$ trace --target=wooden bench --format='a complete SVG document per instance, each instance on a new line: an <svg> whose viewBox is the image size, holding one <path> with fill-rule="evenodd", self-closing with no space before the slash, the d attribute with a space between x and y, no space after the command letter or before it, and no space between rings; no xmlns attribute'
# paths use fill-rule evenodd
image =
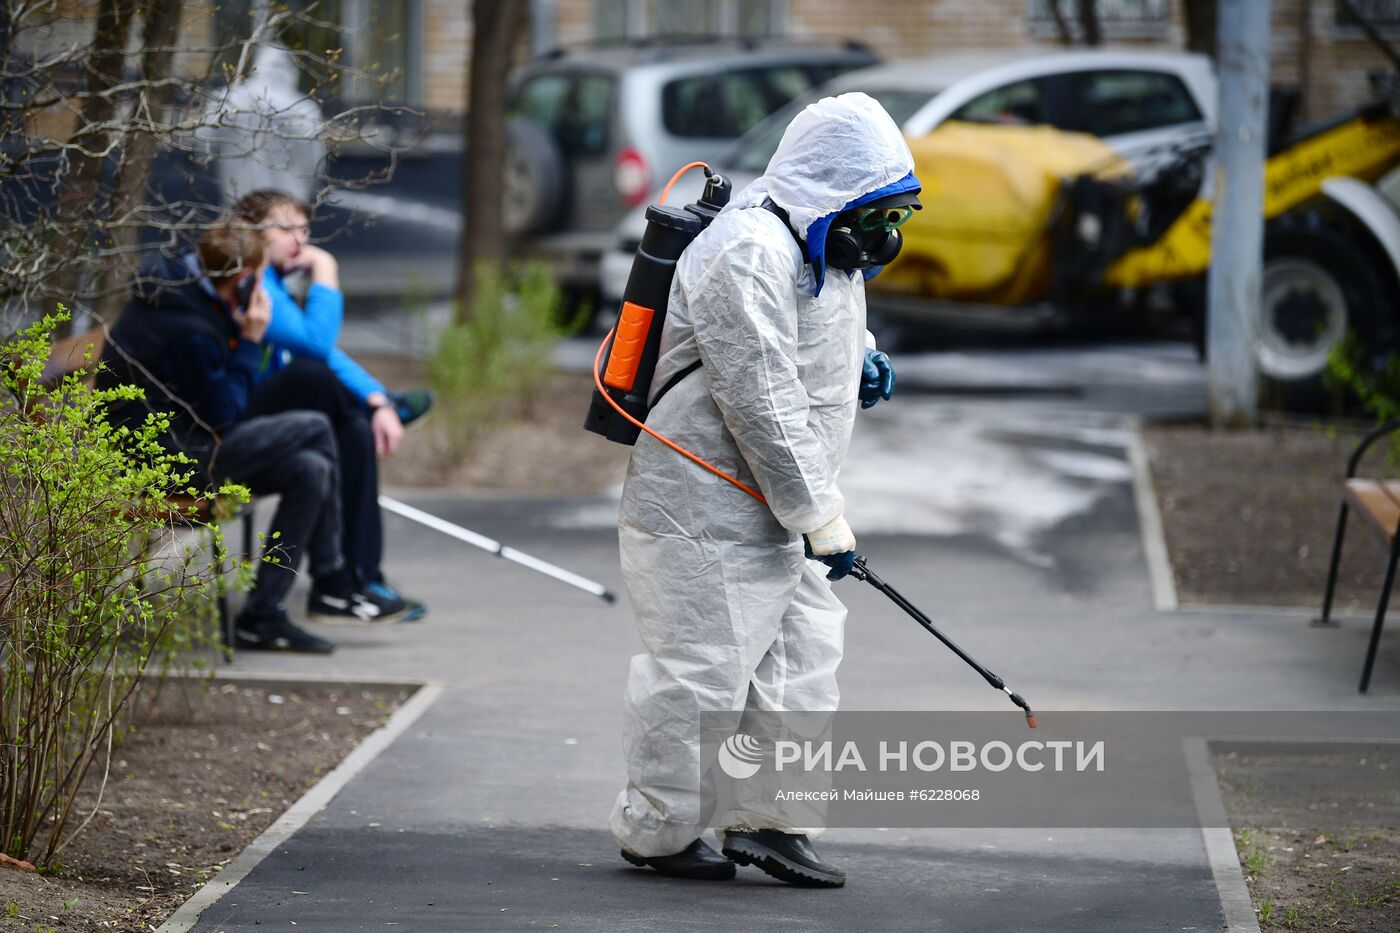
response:
<svg viewBox="0 0 1400 933"><path fill-rule="evenodd" d="M96 366L102 355L106 338L106 328L100 327L85 333L68 337L54 343L42 374L45 384L53 384L70 375L83 373L85 369ZM167 524L171 527L208 528L210 554L214 553L214 525L218 518L216 514L218 499L213 495L195 497L183 494L166 497L169 507ZM221 636L231 658L235 646L234 625L226 593L221 586L216 597ZM252 501L231 516L241 521L243 542L242 553L245 559L251 560L254 535ZM215 575L222 578L224 567L215 565ZM142 545L149 548L149 540Z"/></svg>
<svg viewBox="0 0 1400 933"><path fill-rule="evenodd" d="M1325 626L1332 625L1330 618L1348 516L1354 510L1384 545L1388 553L1386 569L1358 690L1364 694L1368 689L1393 584L1400 550L1400 480L1369 479L1355 476L1361 459L1374 443L1400 428L1400 419L1395 419L1378 427L1363 438L1348 460L1341 504L1321 615L1316 624Z"/></svg>

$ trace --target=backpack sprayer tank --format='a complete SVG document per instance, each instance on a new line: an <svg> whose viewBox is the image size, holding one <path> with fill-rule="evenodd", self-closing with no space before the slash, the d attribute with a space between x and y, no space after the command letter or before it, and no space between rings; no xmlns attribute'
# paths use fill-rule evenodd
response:
<svg viewBox="0 0 1400 933"><path fill-rule="evenodd" d="M631 269L617 323L601 378L605 390L615 403L637 420L645 422L671 284L679 256L728 202L733 187L728 179L706 168L707 183L700 199L682 209L653 204L645 213L647 225ZM623 418L595 387L584 428L615 442L634 445L641 430Z"/></svg>

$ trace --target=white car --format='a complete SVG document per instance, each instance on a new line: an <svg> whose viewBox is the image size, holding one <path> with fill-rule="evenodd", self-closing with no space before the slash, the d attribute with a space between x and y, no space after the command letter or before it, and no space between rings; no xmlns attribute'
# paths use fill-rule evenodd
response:
<svg viewBox="0 0 1400 933"><path fill-rule="evenodd" d="M1098 136L1125 156L1138 162L1182 139L1212 133L1215 125L1215 81L1210 60L1202 55L1131 50L1058 51L1022 48L888 63L844 74L826 83L814 95L798 99L751 130L715 161L714 168L731 177L736 192L763 172L791 118L815 98L860 90L879 100L910 139L925 135L947 120L1048 125ZM602 256L599 291L606 306L619 304L644 229L646 204L629 211L617 228L613 246ZM667 202L678 206L696 200L703 186L703 174L693 170L673 187Z"/></svg>

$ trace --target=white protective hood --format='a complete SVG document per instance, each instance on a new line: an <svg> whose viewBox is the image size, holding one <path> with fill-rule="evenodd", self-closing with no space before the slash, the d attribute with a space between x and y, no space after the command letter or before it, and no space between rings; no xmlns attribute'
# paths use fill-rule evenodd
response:
<svg viewBox="0 0 1400 933"><path fill-rule="evenodd" d="M913 158L901 131L878 102L864 93L856 92L821 99L805 108L791 121L763 175L733 197L727 210L749 207L768 197L787 212L794 229L807 244L816 279L816 290L820 290L824 273L823 248L831 218L845 209L902 191L918 191L919 183L913 172Z"/></svg>

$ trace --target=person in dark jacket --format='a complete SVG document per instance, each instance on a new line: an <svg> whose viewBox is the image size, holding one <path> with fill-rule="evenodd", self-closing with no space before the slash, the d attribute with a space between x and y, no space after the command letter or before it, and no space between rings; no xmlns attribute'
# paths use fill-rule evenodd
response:
<svg viewBox="0 0 1400 933"><path fill-rule="evenodd" d="M291 623L283 605L304 553L317 588L341 601L344 614L372 619L377 610L354 592L353 577L342 554L338 459L331 424L322 412L300 411L243 419L262 357L270 307L259 283L263 265L261 235L230 223L207 230L195 252L157 257L141 267L132 286L132 296L108 334L98 385L129 384L143 388L146 399L115 404L108 415L116 425L140 423L152 412L169 417L168 446L188 453L212 482L232 481L248 486L256 495L279 494L264 561L259 562L256 583L236 622L237 647L329 653L335 645Z"/></svg>

